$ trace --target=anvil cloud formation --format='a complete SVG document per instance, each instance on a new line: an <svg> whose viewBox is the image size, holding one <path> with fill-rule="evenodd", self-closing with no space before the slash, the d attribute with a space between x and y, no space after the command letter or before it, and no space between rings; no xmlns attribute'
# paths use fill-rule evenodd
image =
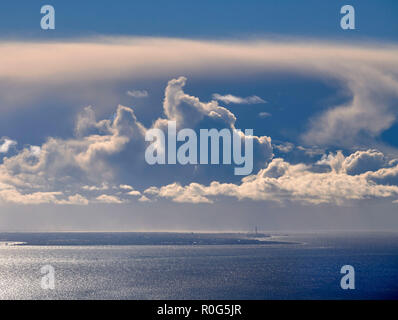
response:
<svg viewBox="0 0 398 320"><path fill-rule="evenodd" d="M156 201L168 201L194 203L214 203L226 197L231 200L269 201L281 204L298 202L309 206L327 203L339 206L351 201L382 200L392 204L398 200L398 151L379 139L380 135L396 123L398 114L398 47L393 45L348 44L313 41L206 41L165 38L97 38L63 42L0 42L0 77L1 111L5 118L11 111L24 113L29 104L50 90L60 92L63 88L76 89L76 96L85 95L99 84L112 83L121 80L147 81L157 77L169 78L164 94L161 113L154 113L150 126L137 117L133 107L118 105L114 114L107 118L97 119L95 105L82 107L76 119L73 137L47 137L41 145L27 145L2 132L0 143L0 205L19 204L89 205L104 203L123 204L137 201L150 204ZM252 96L218 93L218 88L214 88L212 99L206 101L190 93L184 88L189 80L196 77L237 77L241 74L253 76L271 73L306 75L325 80L337 81L352 98L346 103L333 105L307 120L307 130L300 135L301 145L284 144L272 145L272 136L255 135L255 172L239 181L230 181L231 170L220 169L215 176L209 167L182 166L155 168L146 164L144 157L146 131L151 128L164 128L168 120L177 121L177 128L224 128L235 129L238 118L229 106L234 104L245 105L266 103L267 98L255 92ZM282 156L300 148L309 152L313 151L312 162L291 162ZM133 98L148 98L152 88L132 89L126 94ZM159 176L156 184L148 185L136 182L145 175ZM209 179L198 183L195 175L198 171ZM276 149L284 151L275 156Z"/></svg>

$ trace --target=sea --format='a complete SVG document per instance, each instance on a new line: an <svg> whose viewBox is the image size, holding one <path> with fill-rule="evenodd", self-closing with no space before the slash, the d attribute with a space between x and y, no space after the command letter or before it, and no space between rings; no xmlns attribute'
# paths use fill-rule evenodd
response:
<svg viewBox="0 0 398 320"><path fill-rule="evenodd" d="M264 233L258 234L230 233L130 233L63 232L59 233L0 233L0 299L99 299L171 299L175 300L194 299L212 300L217 299L229 300L246 299L256 300L269 299L398 299L398 233L388 232ZM354 271L354 289L341 288L341 279L346 275L340 272L344 265L352 266ZM43 278L52 276L54 288L43 287Z"/></svg>

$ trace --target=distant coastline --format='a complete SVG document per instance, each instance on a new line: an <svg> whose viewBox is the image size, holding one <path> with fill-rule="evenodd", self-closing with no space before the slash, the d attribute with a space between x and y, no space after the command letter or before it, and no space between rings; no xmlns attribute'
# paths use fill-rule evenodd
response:
<svg viewBox="0 0 398 320"><path fill-rule="evenodd" d="M259 234L243 233L183 233L161 232L64 232L36 233L16 232L14 233L0 233L0 246L80 246L84 245L88 246L103 245L260 245L283 244L296 243L287 241L271 240L272 236L269 234L257 233Z"/></svg>
<svg viewBox="0 0 398 320"><path fill-rule="evenodd" d="M1 241L0 239L0 247L5 246L15 246L26 245L26 242L19 242L7 241L9 242L5 241Z"/></svg>

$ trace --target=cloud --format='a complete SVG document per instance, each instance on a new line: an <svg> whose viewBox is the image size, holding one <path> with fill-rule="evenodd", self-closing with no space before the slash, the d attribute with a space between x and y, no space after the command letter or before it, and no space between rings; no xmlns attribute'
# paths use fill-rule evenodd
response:
<svg viewBox="0 0 398 320"><path fill-rule="evenodd" d="M193 128L206 117L217 120L229 127L233 126L236 120L235 115L227 109L221 106L220 107L216 101L211 101L207 103L201 101L196 97L186 94L183 90L187 80L186 77L178 77L180 78L170 80L165 90L165 96L163 108L167 119L158 119L157 123L155 123L154 127L163 127L165 122L169 120L176 121L177 123L177 128Z"/></svg>
<svg viewBox="0 0 398 320"><path fill-rule="evenodd" d="M30 145L29 150L32 156L37 157L39 157L41 152L41 147L39 146L31 146Z"/></svg>
<svg viewBox="0 0 398 320"><path fill-rule="evenodd" d="M151 202L151 200L149 198L144 195L142 196L138 199L138 201L143 202Z"/></svg>
<svg viewBox="0 0 398 320"><path fill-rule="evenodd" d="M145 98L149 96L147 91L145 90L130 90L126 92L127 95L135 98Z"/></svg>
<svg viewBox="0 0 398 320"><path fill-rule="evenodd" d="M206 187L196 183L192 183L185 187L183 187L178 183L174 183L160 188L152 187L144 191L147 194L155 195L159 197L168 198L172 199L176 202L199 203L212 203L212 201L206 197Z"/></svg>
<svg viewBox="0 0 398 320"><path fill-rule="evenodd" d="M343 153L339 151L335 154L324 155L321 160L318 161L317 164L330 166L333 171L346 173L350 175L357 175L371 171L376 171L388 165L387 160L383 153L377 150L370 149L365 151L357 151L351 154L347 157L344 157Z"/></svg>
<svg viewBox="0 0 398 320"><path fill-rule="evenodd" d="M280 142L278 143L273 143L273 147L277 150L282 153L289 153L294 152L301 160L303 156L303 155L307 156L311 158L322 156L325 154L325 149L315 146L296 146L292 143L290 142Z"/></svg>
<svg viewBox="0 0 398 320"><path fill-rule="evenodd" d="M154 122L153 127L166 131L167 127L167 121L171 120L176 122L177 130L185 128L200 129L210 129L215 128L222 129L226 128L239 135L242 139L253 139L254 158L258 161L254 164L255 169L264 165L264 162L268 161L273 157L271 141L271 138L267 136L246 136L235 127L236 117L231 111L224 107L219 105L217 101L213 100L209 102L203 102L198 98L185 93L183 89L187 80L184 76L179 78L170 80L166 88L163 108L166 118L160 118Z"/></svg>
<svg viewBox="0 0 398 320"><path fill-rule="evenodd" d="M0 190L0 198L1 202L8 203L27 205L32 205L54 203L58 203L58 198L56 197L62 194L59 192L35 192L27 194L23 194L15 189L11 188L4 190Z"/></svg>
<svg viewBox="0 0 398 320"><path fill-rule="evenodd" d="M123 201L117 197L112 195L109 195L103 194L99 196L95 199L98 200L100 202L110 204L119 204L123 203Z"/></svg>
<svg viewBox="0 0 398 320"><path fill-rule="evenodd" d="M47 204L70 205L87 205L90 203L86 198L79 194L77 194L66 196L61 192L42 192L22 193L13 186L2 184L0 182L0 203L16 204L21 205L32 205Z"/></svg>
<svg viewBox="0 0 398 320"><path fill-rule="evenodd" d="M30 101L32 97L41 96L34 91L46 92L49 82L57 86L61 84L69 88L72 83L78 88L82 82L85 89L89 86L96 88L96 83L128 79L150 79L180 74L189 74L193 76L211 75L221 75L232 76L247 73L254 75L266 72L285 72L308 75L326 80L337 80L339 90L350 97L349 101L332 106L313 117L301 138L306 145L335 146L353 149L352 146L369 146L381 133L389 128L396 122L398 114L396 104L398 93L398 46L388 44L351 44L300 39L295 41L274 40L270 41L259 39L251 41L205 41L185 39L159 38L136 38L132 37L108 38L100 37L84 41L80 39L61 42L26 42L4 41L0 42L0 60L2 64L0 78L12 83L12 90L8 87L2 90L0 95L5 103L1 103L1 108L13 108L20 105L18 98ZM229 95L223 96L224 100L240 102L246 99Z"/></svg>
<svg viewBox="0 0 398 320"><path fill-rule="evenodd" d="M119 106L113 120L89 121L84 121L80 119L92 118L92 108L87 108L77 119L79 135L75 138L63 139L51 137L40 146L25 148L12 157L4 158L0 168L0 182L12 186L2 193L4 202L15 202L19 199L23 203L61 203L76 201L77 198L67 198L72 195L70 190L75 193L82 190L86 192L93 192L101 190L107 190L109 183L113 181L116 167L111 165L110 157L123 151L127 143L138 140L144 146L144 127L138 123L132 110L126 107ZM83 131L90 133L83 136ZM92 132L93 129L101 132ZM98 200L105 200L105 197Z"/></svg>
<svg viewBox="0 0 398 320"><path fill-rule="evenodd" d="M141 196L141 192L140 192L136 190L133 190L129 192L126 194L133 196Z"/></svg>
<svg viewBox="0 0 398 320"><path fill-rule="evenodd" d="M125 190L133 190L134 188L132 186L128 185L121 184L123 185L119 185L119 188Z"/></svg>
<svg viewBox="0 0 398 320"><path fill-rule="evenodd" d="M340 146L348 148L358 145L368 145L384 131L391 127L396 121L398 113L396 107L398 96L398 73L391 70L384 70L380 66L370 65L366 67L362 65L337 76L345 83L344 90L349 90L351 96L349 101L339 105L334 106L312 118L310 124L310 128L302 137L304 142L310 144L315 144L323 146ZM391 67L398 71L397 65Z"/></svg>
<svg viewBox="0 0 398 320"><path fill-rule="evenodd" d="M68 196L66 200L60 200L56 202L57 204L72 205L88 205L90 201L83 196L79 194L75 194L75 195Z"/></svg>
<svg viewBox="0 0 398 320"><path fill-rule="evenodd" d="M317 147L318 146L305 147L301 146L297 146L297 149L303 152L307 155L311 157L319 156L325 154L325 149Z"/></svg>
<svg viewBox="0 0 398 320"><path fill-rule="evenodd" d="M398 185L398 164L392 165L390 163L390 167L384 168L380 168L379 170L375 171L368 171L364 174L368 179L373 181L377 183L388 185Z"/></svg>
<svg viewBox="0 0 398 320"><path fill-rule="evenodd" d="M240 183L227 183L220 181L214 181L207 185L191 182L184 186L179 182L146 188L143 195L130 184L118 184L114 177L115 163L106 158L124 152L126 145L136 138L143 145L143 135L146 129L136 119L131 109L119 106L113 120L101 120L79 121L85 117L92 118L90 107L79 117L77 122L87 130L102 131L102 136L98 132L68 140L50 138L40 148L40 154L33 155L30 148L25 148L13 157L6 158L0 166L0 202L19 204L41 204L45 203L85 205L96 202L118 204L129 202L132 196L139 197L138 202L150 202L161 198L183 203L211 203L222 197L232 197L239 200L247 199L256 201L297 202L308 204L329 203L339 205L350 201L368 199L389 199L398 195L398 159L389 160L382 152L373 149L357 151L345 157L341 151L323 155L321 159L312 164L292 164L280 158L274 159L255 174L243 178ZM170 108L168 112L169 116L178 119L179 123L195 122L179 109L183 101L186 107L196 108L201 116L212 116L217 113L222 117L216 116L234 129L234 118L222 107L213 102L203 103L196 98L186 94L181 90L186 78L178 78L170 81L166 90L165 109ZM286 153L295 146L288 143L277 147ZM267 137L256 137L259 143L271 144ZM91 185L83 182L99 179L103 183ZM107 193L93 195L88 194L107 190ZM154 125L161 125L164 119L160 118ZM83 190L86 194L78 194L76 189Z"/></svg>
<svg viewBox="0 0 398 320"><path fill-rule="evenodd" d="M191 183L185 186L175 183L160 187L152 187L145 190L145 194L160 198L166 198L176 202L199 203L212 203L217 197L226 196L240 200L247 199L260 201L291 202L298 202L306 204L317 204L328 203L339 205L349 201L366 199L389 198L398 196L398 185L376 184L372 178L376 175L382 175L380 171L355 174L347 174L351 169L352 159L359 157L357 153L345 158L341 153L326 155L320 163L329 165L330 170L323 172L314 171L310 165L300 164L291 164L280 158L273 159L266 168L261 170L256 174L243 178L240 184L226 183L215 181L206 186L196 183ZM398 166L388 169L398 172ZM364 164L360 165L362 172Z"/></svg>
<svg viewBox="0 0 398 320"><path fill-rule="evenodd" d="M272 144L274 145L272 146L278 150L283 153L287 153L291 152L294 148L295 147L293 143L287 142L283 143L277 144Z"/></svg>
<svg viewBox="0 0 398 320"><path fill-rule="evenodd" d="M267 112L266 112L261 112L258 114L260 118L265 118L273 116L269 113Z"/></svg>
<svg viewBox="0 0 398 320"><path fill-rule="evenodd" d="M0 183L9 186L4 193L8 193L7 199L3 197L4 202L17 202L18 198L23 203L46 203L62 204L78 202L83 205L85 202L122 203L127 199L121 199L120 190L127 191L123 196L141 196L140 201L147 201L133 186L136 176L140 174L146 177L152 174L154 170L161 170L174 179L177 176L166 167L155 169L145 163L144 151L148 144L145 140L145 133L151 128L163 128L169 120L176 121L178 127L202 128L206 121L212 121L222 128L228 128L236 132L235 123L237 117L227 109L219 105L217 101L203 102L198 98L187 94L182 90L186 82L185 76L168 81L163 106L164 117L159 117L149 129L139 121L131 108L119 105L114 115L109 119L97 120L94 110L90 105L78 114L73 137L63 139L50 137L40 146L28 146L19 151L13 156L4 158L0 166ZM265 136L246 136L240 132L241 139L252 139L257 158L264 164L272 158L271 138ZM184 171L190 177L196 169L192 166ZM75 195L81 192L85 200ZM106 194L97 194L106 190Z"/></svg>
<svg viewBox="0 0 398 320"><path fill-rule="evenodd" d="M4 138L0 139L0 153L8 153L9 149L13 146L17 145L17 142L13 140L7 138Z"/></svg>
<svg viewBox="0 0 398 320"><path fill-rule="evenodd" d="M108 184L106 183L104 183L100 186L90 186L86 185L81 188L88 191L93 191L108 190L109 188Z"/></svg>
<svg viewBox="0 0 398 320"><path fill-rule="evenodd" d="M375 171L385 166L387 162L384 154L376 150L369 150L365 151L358 151L352 154L345 159L345 170L348 174L355 175L363 173L370 171Z"/></svg>
<svg viewBox="0 0 398 320"><path fill-rule="evenodd" d="M271 139L265 136L252 136L257 148L256 156L264 164L256 173L244 178L238 183L215 181L208 184L203 184L191 181L184 185L180 181L146 188L143 193L134 187L134 174L126 180L126 173L130 170L136 174L144 171L146 175L154 171L152 167L146 168L136 163L144 161L143 151L146 144L144 137L148 129L136 118L133 109L119 105L114 115L109 119L97 120L92 107L86 107L78 116L76 120L75 136L67 139L49 137L41 146L30 146L24 148L11 157L4 158L0 166L0 203L27 204L45 204L43 203L86 205L92 203L106 203L119 204L131 201L150 202L159 199L170 199L175 202L188 203L212 203L222 197L232 197L239 200L247 199L259 201L294 202L309 204L331 203L337 205L350 201L368 199L389 199L398 195L398 160L389 158L379 151L373 149L356 151L346 156L340 151L323 155L321 159L312 164L290 163L280 158L273 159ZM200 128L210 120L220 126L235 130L236 116L216 101L205 102L184 92L186 81L185 76L168 81L163 106L164 117L160 117L153 123L151 128L161 128L170 120L174 120L179 128L185 127ZM275 145L280 151L289 152L295 145L287 143ZM127 157L128 166L120 172L121 162Z"/></svg>
<svg viewBox="0 0 398 320"><path fill-rule="evenodd" d="M384 70L397 64L396 47L392 45L351 45L318 41L312 41L305 39L294 41L269 41L261 39L250 41L204 41L187 39L142 37L124 37L114 38L99 37L84 41L80 39L60 42L35 42L1 41L0 59L3 67L0 72L0 78L9 79L13 81L43 81L48 82L50 78L56 82L73 80L86 81L92 79L141 78L155 74L166 76L171 74L182 73L190 74L193 72L202 73L205 69L207 73L218 74L222 71L231 71L238 72L245 70L261 73L265 70L306 71L313 73L321 73L325 72L339 73L345 70L347 74L358 67L366 72L365 66ZM47 68L41 68L45 64Z"/></svg>
<svg viewBox="0 0 398 320"><path fill-rule="evenodd" d="M240 97L229 94L225 95L221 95L216 93L212 95L213 99L221 101L225 103L240 104L253 104L266 103L266 101L259 97L255 95L247 97Z"/></svg>

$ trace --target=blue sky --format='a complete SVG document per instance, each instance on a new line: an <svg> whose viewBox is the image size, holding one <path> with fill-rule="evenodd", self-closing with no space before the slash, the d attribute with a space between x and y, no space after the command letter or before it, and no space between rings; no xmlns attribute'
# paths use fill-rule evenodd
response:
<svg viewBox="0 0 398 320"><path fill-rule="evenodd" d="M398 191L398 4L393 1L221 1L100 1L72 2L15 1L0 3L0 113L0 230L247 230L258 224L261 229L306 230L337 229L396 229L398 225L397 209ZM233 165L147 165L144 160L145 134L150 128L163 128L163 121L176 120L178 128L188 127L198 131L203 128L254 129L254 171L247 177L233 175ZM56 30L40 30L40 6L49 3L55 7ZM340 7L349 3L355 7L356 30L340 29ZM134 96L133 91L147 92L144 96Z"/></svg>
<svg viewBox="0 0 398 320"><path fill-rule="evenodd" d="M352 0L348 3L355 7L357 14L357 31L348 33L342 31L339 27L340 8L349 2L344 1L288 0L283 1L271 0L250 0L246 1L232 0L226 1L222 0L214 1L171 0L164 4L158 0L136 1L55 1L16 1L2 1L0 28L4 37L71 37L101 34L114 35L131 35L215 38L233 37L251 37L264 35L338 38L352 40L372 38L379 40L397 40L398 23L396 17L398 5L395 1ZM37 29L39 7L45 4L53 4L57 11L57 32L52 34L46 34Z"/></svg>

